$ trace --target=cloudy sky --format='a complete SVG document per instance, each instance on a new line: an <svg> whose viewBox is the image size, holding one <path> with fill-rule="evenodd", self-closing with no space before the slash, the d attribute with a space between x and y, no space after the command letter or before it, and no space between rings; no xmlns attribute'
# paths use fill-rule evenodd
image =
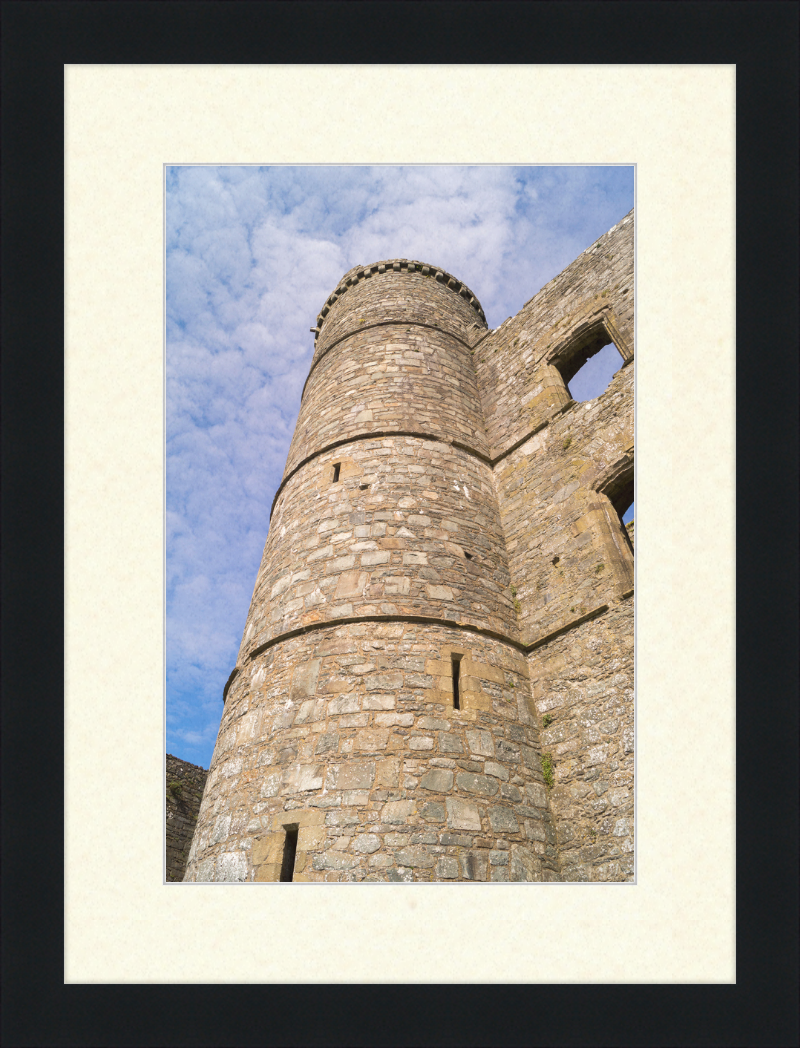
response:
<svg viewBox="0 0 800 1048"><path fill-rule="evenodd" d="M313 349L312 327L320 307L350 267L402 256L436 264L463 280L480 299L491 329L500 324L633 207L633 167L186 167L166 169L166 360L167 752L208 768L222 711L221 691L235 661L268 528L271 501L282 474ZM604 388L610 374L599 353L584 387L569 386L576 399L588 399ZM612 350L611 370L621 362Z"/></svg>

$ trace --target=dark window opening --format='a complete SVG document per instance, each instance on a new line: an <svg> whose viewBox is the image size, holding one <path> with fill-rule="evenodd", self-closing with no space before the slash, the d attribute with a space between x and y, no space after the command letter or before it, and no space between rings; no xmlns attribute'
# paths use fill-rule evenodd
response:
<svg viewBox="0 0 800 1048"><path fill-rule="evenodd" d="M465 552L465 555L466 559L471 560L473 559L473 555L471 553L467 552Z"/></svg>
<svg viewBox="0 0 800 1048"><path fill-rule="evenodd" d="M550 361L557 369L572 400L579 402L592 400L601 395L630 354L605 318L583 326L551 355Z"/></svg>
<svg viewBox="0 0 800 1048"><path fill-rule="evenodd" d="M588 353L581 352L573 362L579 364L569 379L565 378L571 398L579 403L595 399L607 389L612 379L622 366L621 356L612 342L591 349Z"/></svg>
<svg viewBox="0 0 800 1048"><path fill-rule="evenodd" d="M291 882L293 879L297 847L298 835L298 825L285 827L286 833L280 877L280 882Z"/></svg>
<svg viewBox="0 0 800 1048"><path fill-rule="evenodd" d="M367 490L368 486L367 484L362 484L358 486L360 490Z"/></svg>
<svg viewBox="0 0 800 1048"><path fill-rule="evenodd" d="M462 656L458 655L452 655L452 673L453 695L453 709L460 709L460 694L459 690L460 672L460 663Z"/></svg>
<svg viewBox="0 0 800 1048"><path fill-rule="evenodd" d="M605 488L603 492L611 503L618 516L622 532L632 552L633 548L630 532L626 525L633 520L634 510L634 481L632 468Z"/></svg>
<svg viewBox="0 0 800 1048"><path fill-rule="evenodd" d="M333 469L332 483L336 483L339 481L341 464L337 463L338 464L334 464Z"/></svg>

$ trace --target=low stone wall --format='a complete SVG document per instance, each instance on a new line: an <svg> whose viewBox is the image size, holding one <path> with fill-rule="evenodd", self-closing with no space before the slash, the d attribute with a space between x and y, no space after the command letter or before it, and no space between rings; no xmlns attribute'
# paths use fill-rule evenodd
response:
<svg viewBox="0 0 800 1048"><path fill-rule="evenodd" d="M208 771L167 753L166 762L166 879L171 882L183 880L189 851L199 811Z"/></svg>

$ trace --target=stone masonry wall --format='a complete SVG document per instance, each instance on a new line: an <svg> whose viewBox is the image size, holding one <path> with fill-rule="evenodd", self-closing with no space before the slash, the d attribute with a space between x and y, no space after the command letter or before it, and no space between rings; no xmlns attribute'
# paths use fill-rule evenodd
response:
<svg viewBox="0 0 800 1048"><path fill-rule="evenodd" d="M286 467L287 475L303 459L333 443L356 435L402 431L436 436L448 440L456 439L486 456L488 450L473 364L469 348L449 334L411 324L376 327L347 336L321 358L306 387Z"/></svg>
<svg viewBox="0 0 800 1048"><path fill-rule="evenodd" d="M603 395L586 403L576 403L499 462L494 470L512 582L516 588L521 638L527 645L633 588L633 552L614 506L596 487L608 472L621 464L633 469L633 365L620 369Z"/></svg>
<svg viewBox="0 0 800 1048"><path fill-rule="evenodd" d="M474 350L475 365L492 460L498 457L552 418L557 410L569 404L569 394L552 361L558 359L559 348L568 344L585 326L600 322L607 323L624 357L633 349L633 212L629 213L527 302L516 315L485 336Z"/></svg>
<svg viewBox="0 0 800 1048"><path fill-rule="evenodd" d="M628 879L632 876L633 758L625 746L633 740L633 525L623 526L618 512L621 492L633 494L634 352L633 327L633 215L629 214L531 299L517 315L486 336L474 349L475 360L522 644L526 645L537 713L559 721L541 732L555 784L550 797L565 880ZM591 402L575 403L565 380L587 355L610 341L618 348L620 367L606 390ZM570 708L569 720L558 706L563 702Z"/></svg>
<svg viewBox="0 0 800 1048"><path fill-rule="evenodd" d="M396 260L350 270L316 318L314 356L237 659L224 693L225 706L185 880L513 880L630 880L633 875L633 524L624 527L619 516L633 496L633 222L632 212L492 333L473 293L450 274L419 262ZM582 362L611 341L620 353L620 367L604 394L587 403L575 403L567 385Z"/></svg>
<svg viewBox="0 0 800 1048"><path fill-rule="evenodd" d="M411 320L450 333L469 341L475 340L477 330L486 331L486 321L480 304L469 289L454 277L442 270L418 261L399 259L351 269L328 299L319 317L312 371L321 356L344 335L372 324L386 325Z"/></svg>
<svg viewBox="0 0 800 1048"><path fill-rule="evenodd" d="M535 710L546 725L540 733L543 752L553 760L554 784L549 797L556 826L562 879L574 881L629 880L633 873L634 760L633 685L633 597L629 597L611 607L607 613L564 633L528 656Z"/></svg>
<svg viewBox="0 0 800 1048"><path fill-rule="evenodd" d="M314 459L291 477L278 499L244 635L239 664L254 649L274 637L300 627L344 617L375 615L428 615L472 624L517 637L516 614L512 602L504 539L490 468L482 461L442 441L387 437L350 443ZM339 482L331 482L334 462L342 464Z"/></svg>
<svg viewBox="0 0 800 1048"><path fill-rule="evenodd" d="M539 755L538 729L530 708L526 660L515 647L471 633L404 622L328 627L275 644L248 664L230 687L208 780L201 823L192 846L187 880L277 880L287 825L300 827L294 880L558 880L559 871ZM461 709L453 709L452 654L462 656L459 685Z"/></svg>
<svg viewBox="0 0 800 1048"><path fill-rule="evenodd" d="M166 754L166 881L183 881L189 850L194 832L208 773L203 768Z"/></svg>

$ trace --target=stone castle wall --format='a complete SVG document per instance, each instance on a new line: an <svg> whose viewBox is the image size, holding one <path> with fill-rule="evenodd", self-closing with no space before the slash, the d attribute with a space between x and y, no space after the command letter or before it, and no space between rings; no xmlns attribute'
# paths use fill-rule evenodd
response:
<svg viewBox="0 0 800 1048"><path fill-rule="evenodd" d="M166 761L166 881L182 881L184 877L189 851L200 809L201 801L208 773L204 769L167 754Z"/></svg>
<svg viewBox="0 0 800 1048"><path fill-rule="evenodd" d="M317 317L315 352L235 667L225 689L225 707L186 876L186 880L278 880L289 837L296 832L293 880L629 880L632 869L632 530L623 528L618 510L633 482L632 214L535 296L513 320L488 333L478 300L455 277L418 262L399 260L350 270ZM574 404L566 384L581 360L612 339L624 364L604 394L588 404Z"/></svg>

